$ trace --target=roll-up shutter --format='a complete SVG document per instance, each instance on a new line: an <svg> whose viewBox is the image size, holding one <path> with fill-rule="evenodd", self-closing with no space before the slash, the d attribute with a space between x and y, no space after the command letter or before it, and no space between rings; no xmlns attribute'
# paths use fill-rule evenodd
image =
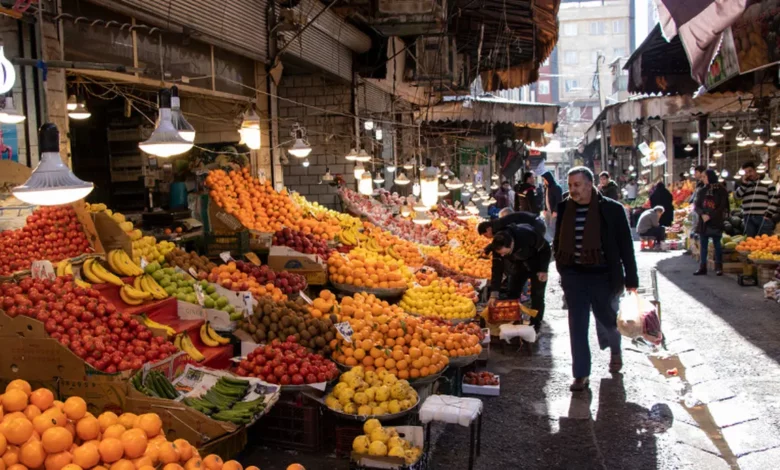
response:
<svg viewBox="0 0 780 470"><path fill-rule="evenodd" d="M392 96L370 82L362 82L358 89L358 110L365 110L371 113L390 113L391 110Z"/></svg>
<svg viewBox="0 0 780 470"><path fill-rule="evenodd" d="M294 32L284 32L281 44L287 45L283 53L296 57L310 64L350 81L352 80L353 54L351 50L338 42L325 33L312 27L307 29L288 45L288 41L294 37Z"/></svg>
<svg viewBox="0 0 780 470"><path fill-rule="evenodd" d="M267 33L266 18L267 0L244 0L238 1L208 0L92 0L92 2L127 15L136 17L147 23L163 28L173 25L178 29L184 27L193 30L193 36L207 43L222 47L246 57L261 61L267 61Z"/></svg>

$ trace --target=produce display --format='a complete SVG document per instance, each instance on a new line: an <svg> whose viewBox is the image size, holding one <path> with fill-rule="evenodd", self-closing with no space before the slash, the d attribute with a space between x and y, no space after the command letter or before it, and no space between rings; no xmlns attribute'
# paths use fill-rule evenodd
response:
<svg viewBox="0 0 780 470"><path fill-rule="evenodd" d="M517 321L520 317L520 303L516 300L499 300L489 307L489 318L491 322L510 321Z"/></svg>
<svg viewBox="0 0 780 470"><path fill-rule="evenodd" d="M290 336L283 342L276 340L265 346L261 346L249 353L245 359L241 360L234 372L238 375L255 377L266 382L283 385L301 385L328 382L338 377L339 373L335 363L326 359L321 355L312 353L307 347L297 343L294 336Z"/></svg>
<svg viewBox="0 0 780 470"><path fill-rule="evenodd" d="M365 371L362 366L357 366L341 375L339 382L325 398L325 404L331 409L348 414L363 416L381 416L387 414L396 414L416 406L419 400L417 393L406 380L400 380L394 375L386 371Z"/></svg>
<svg viewBox="0 0 780 470"><path fill-rule="evenodd" d="M422 449L414 446L408 441L400 437L395 429L391 427L383 428L380 422L375 419L369 419L364 423L363 430L365 434L357 436L353 441L352 449L355 453L381 457L385 456L403 458L406 465L411 465L418 461L422 454Z"/></svg>
<svg viewBox="0 0 780 470"><path fill-rule="evenodd" d="M430 286L434 281L438 281L443 287L453 287L456 294L467 298L476 303L478 299L478 294L474 287L471 283L463 282L459 283L449 277L440 277L436 271L429 267L424 267L415 272L415 282L422 286Z"/></svg>
<svg viewBox="0 0 780 470"><path fill-rule="evenodd" d="M209 273L217 267L217 265L204 256L200 256L193 252L187 252L178 248L175 248L165 255L165 263L188 272L193 269L198 275L198 279L205 279Z"/></svg>
<svg viewBox="0 0 780 470"><path fill-rule="evenodd" d="M306 279L301 275L284 271L277 273L266 265L260 266L241 261L232 261L228 264L219 266L211 271L207 277L209 282L217 283L230 290L237 291L249 291L257 298L269 294L276 300L286 300L288 294L298 293L306 287Z"/></svg>
<svg viewBox="0 0 780 470"><path fill-rule="evenodd" d="M437 256L428 256L425 261L425 265L435 270L440 277L447 277L459 283L468 283L475 287L479 286L480 282L479 278L461 273L457 270L445 265ZM488 269L488 280L490 276L490 273Z"/></svg>
<svg viewBox="0 0 780 470"><path fill-rule="evenodd" d="M209 321L207 321L199 328L199 338L206 346L213 347L223 346L230 343L230 339L222 336L214 330ZM234 317L231 316L231 321L235 321ZM244 316L241 312L238 314Z"/></svg>
<svg viewBox="0 0 780 470"><path fill-rule="evenodd" d="M399 303L400 307L407 312L423 316L437 316L446 319L461 319L474 317L476 313L476 308L474 303L471 299L458 295L454 286L448 286L435 279L429 286L417 287L407 290Z"/></svg>
<svg viewBox="0 0 780 470"><path fill-rule="evenodd" d="M332 250L328 246L325 240L320 238L315 238L313 235L285 228L274 233L272 240L273 246L286 246L295 250L301 253L319 255L320 257L327 258Z"/></svg>
<svg viewBox="0 0 780 470"><path fill-rule="evenodd" d="M263 412L265 408L264 397L261 396L253 400L243 401L250 390L250 383L245 380L223 376L200 397L185 397L182 401L187 405L219 421L227 421L238 425L247 424L252 421L254 417Z"/></svg>
<svg viewBox="0 0 780 470"><path fill-rule="evenodd" d="M485 338L484 330L475 322L461 322L454 324L452 323L437 317L426 317L424 320L438 326L446 326L450 332L457 333L464 333L476 336L480 342Z"/></svg>
<svg viewBox="0 0 780 470"><path fill-rule="evenodd" d="M181 333L176 335L174 339L174 345L177 350L183 351L193 360L197 362L201 362L205 360L205 357L199 349L193 344L189 334L185 333Z"/></svg>
<svg viewBox="0 0 780 470"><path fill-rule="evenodd" d="M389 255L380 255L379 253L358 248L346 255L334 252L328 259L328 267L331 278L336 283L369 288L406 288L405 276L409 275L404 266Z"/></svg>
<svg viewBox="0 0 780 470"><path fill-rule="evenodd" d="M250 334L256 343L265 343L283 339L293 340L296 344L326 356L332 352L330 344L336 337L336 331L331 319L327 317L316 318L302 305L303 301L296 302L288 301L276 301L266 296L259 298L252 315L239 321L238 328Z"/></svg>
<svg viewBox="0 0 780 470"><path fill-rule="evenodd" d="M471 385L484 386L499 386L499 380L497 376L490 372L485 371L479 372L470 371L465 374L464 379L464 383Z"/></svg>
<svg viewBox="0 0 780 470"><path fill-rule="evenodd" d="M60 206L41 206L26 218L25 226L16 230L7 230L0 232L0 275L9 275L18 271L30 269L33 261L38 260L48 260L54 263L67 258L73 258L92 250L74 209L70 204Z"/></svg>
<svg viewBox="0 0 780 470"><path fill-rule="evenodd" d="M765 234L754 237L748 237L741 241L736 246L736 250L743 252L760 252L768 254L776 253L780 253L780 237L773 235L770 236Z"/></svg>
<svg viewBox="0 0 780 470"><path fill-rule="evenodd" d="M141 266L141 258L149 262L153 262L164 263L167 255L175 249L175 244L169 241L164 240L159 242L152 236L146 236L134 241L133 242L133 255L132 259L135 264Z"/></svg>
<svg viewBox="0 0 780 470"><path fill-rule="evenodd" d="M175 399L179 397L179 393L165 375L156 370L150 370L145 378L140 370L132 377L131 382L135 389L148 396L158 398L171 399Z"/></svg>

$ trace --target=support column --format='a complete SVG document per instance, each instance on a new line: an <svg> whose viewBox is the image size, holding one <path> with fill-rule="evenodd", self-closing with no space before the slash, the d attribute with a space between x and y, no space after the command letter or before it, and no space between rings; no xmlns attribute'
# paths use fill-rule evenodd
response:
<svg viewBox="0 0 780 470"><path fill-rule="evenodd" d="M44 112L43 121L55 123L60 132L60 153L64 161L71 167L71 159L69 133L69 125L66 104L67 100L66 77L65 70L50 68L47 73L47 81L42 84L45 90L45 101L43 105ZM39 23L43 60L63 60L63 46L61 42L62 37L57 24L43 18Z"/></svg>
<svg viewBox="0 0 780 470"><path fill-rule="evenodd" d="M256 151L252 151L252 166L253 174L269 179L277 173L272 169L273 165L272 152L271 148L272 142L270 130L270 124L273 117L271 114L271 107L267 93L260 92L268 89L268 76L265 72L265 66L260 62L256 62L255 71L255 87L258 91L256 94L256 110L260 118L261 148ZM281 166L277 171L281 175Z"/></svg>
<svg viewBox="0 0 780 470"><path fill-rule="evenodd" d="M668 121L664 121L667 160L666 171L669 175L665 180L667 186L674 182L674 174L675 176L674 164L675 152L673 138L673 123Z"/></svg>

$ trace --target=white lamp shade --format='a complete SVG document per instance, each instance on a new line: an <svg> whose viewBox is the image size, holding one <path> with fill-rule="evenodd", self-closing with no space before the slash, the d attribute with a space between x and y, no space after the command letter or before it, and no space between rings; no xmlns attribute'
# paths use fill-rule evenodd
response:
<svg viewBox="0 0 780 470"><path fill-rule="evenodd" d="M252 108L244 114L241 126L238 131L241 137L240 143L244 144L252 150L257 150L261 148L261 141L260 118Z"/></svg>
<svg viewBox="0 0 780 470"><path fill-rule="evenodd" d="M407 185L412 181L402 172L401 171L395 179L394 178L394 183L398 185L403 186Z"/></svg>
<svg viewBox="0 0 780 470"><path fill-rule="evenodd" d="M354 172L353 172L355 179L359 181L362 175L365 171L365 169L362 164L363 163L357 163L354 168Z"/></svg>
<svg viewBox="0 0 780 470"><path fill-rule="evenodd" d="M456 177L448 181L445 185L446 187L451 190L455 190L463 188L464 184Z"/></svg>
<svg viewBox="0 0 780 470"><path fill-rule="evenodd" d="M412 220L414 224L421 225L427 225L433 222L430 216L424 212L418 212Z"/></svg>
<svg viewBox="0 0 780 470"><path fill-rule="evenodd" d="M180 100L178 96L178 92L176 87L172 87L171 107L172 119L173 124L183 139L189 142L194 142L196 132L194 128L186 119L182 114L180 107Z"/></svg>
<svg viewBox="0 0 780 470"><path fill-rule="evenodd" d="M355 149L353 147L345 157L346 160L349 161L357 161L358 153Z"/></svg>
<svg viewBox="0 0 780 470"><path fill-rule="evenodd" d="M360 150L357 155L356 160L360 162L368 162L371 160L371 156L364 150L366 149L360 149Z"/></svg>
<svg viewBox="0 0 780 470"><path fill-rule="evenodd" d="M466 205L465 209L470 213L473 215L475 215L479 213L479 209L477 205L474 202L474 200L472 200Z"/></svg>
<svg viewBox="0 0 780 470"><path fill-rule="evenodd" d="M381 129L377 129L375 132L375 134L376 140L377 140L381 141L383 137L383 133Z"/></svg>
<svg viewBox="0 0 780 470"><path fill-rule="evenodd" d="M0 69L2 69L2 80L0 80L0 94L4 94L13 88L15 82L16 76L15 66L4 56L4 47L0 43Z"/></svg>
<svg viewBox="0 0 780 470"><path fill-rule="evenodd" d="M400 208L400 214L404 217L408 217L411 213L411 209L410 207L406 205L402 205Z"/></svg>
<svg viewBox="0 0 780 470"><path fill-rule="evenodd" d="M375 177L373 180L373 182L377 184L381 184L385 182L385 178L382 175L382 171L380 170L381 171L377 172Z"/></svg>
<svg viewBox="0 0 780 470"><path fill-rule="evenodd" d="M371 172L365 171L361 176L359 180L358 186L358 190L361 194L368 195L373 194L373 189Z"/></svg>
<svg viewBox="0 0 780 470"><path fill-rule="evenodd" d="M77 104L73 111L69 111L68 114L69 117L76 120L84 120L90 118L91 114L86 107L84 103L77 103Z"/></svg>
<svg viewBox="0 0 780 470"><path fill-rule="evenodd" d="M392 173L393 173L396 171L397 167L394 165L388 165L386 168L387 172Z"/></svg>
<svg viewBox="0 0 780 470"><path fill-rule="evenodd" d="M494 173L491 177L491 180L496 181L500 180L499 179L499 175Z"/></svg>
<svg viewBox="0 0 780 470"><path fill-rule="evenodd" d="M409 161L403 165L403 168L406 170L410 170L414 168L414 163L411 161Z"/></svg>
<svg viewBox="0 0 780 470"><path fill-rule="evenodd" d="M39 141L42 151L41 159L39 164L32 173L30 177L23 185L15 187L12 191L13 195L22 201L35 205L58 205L74 202L87 196L94 188L93 184L79 179L63 162L59 153L59 132L54 124L48 123L43 125L40 132Z"/></svg>
<svg viewBox="0 0 780 470"><path fill-rule="evenodd" d="M311 153L312 149L304 140L300 138L296 138L293 146L288 149L288 153L292 155L297 158L306 158Z"/></svg>
<svg viewBox="0 0 780 470"><path fill-rule="evenodd" d="M158 157L165 158L181 154L188 151L193 147L193 143L186 140L182 137L174 126L172 120L172 114L170 106L171 98L170 90L164 89L159 92L160 107L158 124L149 139L143 142L139 143L139 148L146 153Z"/></svg>
<svg viewBox="0 0 780 470"><path fill-rule="evenodd" d="M0 122L7 124L17 124L24 121L26 117L17 110L14 106L13 98L8 95L5 99L5 104L4 108L0 112Z"/></svg>
<svg viewBox="0 0 780 470"><path fill-rule="evenodd" d="M308 159L306 159L302 162L302 166L305 167L309 167L310 165L310 163Z"/></svg>
<svg viewBox="0 0 780 470"><path fill-rule="evenodd" d="M373 130L374 126L374 122L372 120L368 120L364 122L364 129L368 131L369 131Z"/></svg>
<svg viewBox="0 0 780 470"><path fill-rule="evenodd" d="M438 196L443 197L443 196L447 196L449 194L449 190L442 184L439 184L438 187Z"/></svg>
<svg viewBox="0 0 780 470"><path fill-rule="evenodd" d="M77 105L77 99L75 95L70 95L67 100L66 107L67 111L72 111L76 109Z"/></svg>

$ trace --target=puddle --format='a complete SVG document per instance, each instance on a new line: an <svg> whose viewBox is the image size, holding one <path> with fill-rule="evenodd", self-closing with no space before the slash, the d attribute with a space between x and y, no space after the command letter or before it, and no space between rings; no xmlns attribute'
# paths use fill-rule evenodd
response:
<svg viewBox="0 0 780 470"><path fill-rule="evenodd" d="M649 355L649 359L655 368L665 377L679 382L676 388L681 397L679 404L686 409L699 428L704 431L710 440L718 450L723 458L732 470L739 470L736 457L724 438L720 427L716 425L708 406L700 403L692 397L691 392L692 387L686 379L686 369L678 355L663 356ZM670 377L666 371L677 368L677 377Z"/></svg>

